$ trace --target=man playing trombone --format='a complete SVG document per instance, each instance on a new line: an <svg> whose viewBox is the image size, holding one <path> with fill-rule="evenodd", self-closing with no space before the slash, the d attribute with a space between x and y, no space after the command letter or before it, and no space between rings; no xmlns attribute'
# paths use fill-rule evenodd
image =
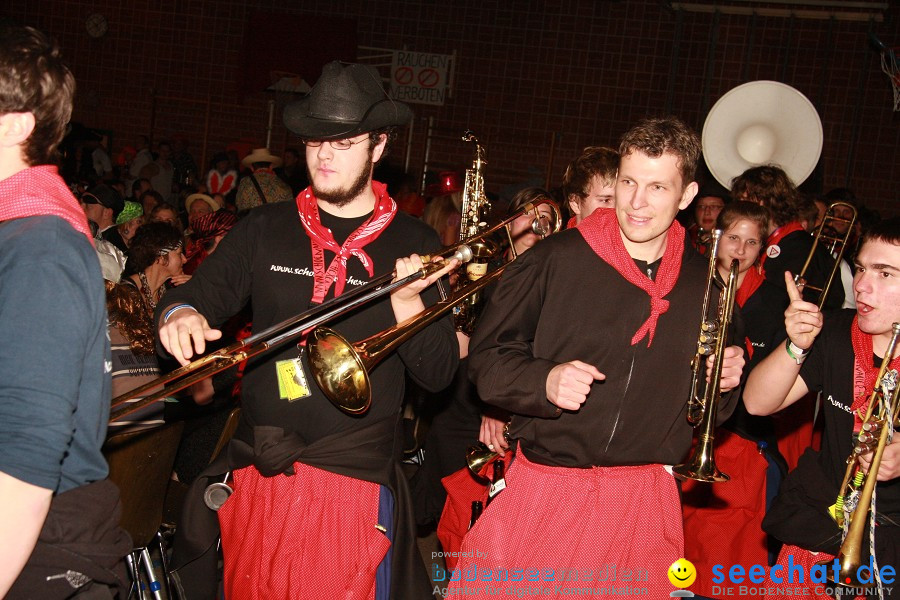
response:
<svg viewBox="0 0 900 600"><path fill-rule="evenodd" d="M870 507L861 505L846 519L841 508L829 515L838 495L846 496L841 482L847 471L848 456L863 425L863 417L876 384L879 367L886 359L886 372L900 370L900 351L894 349L893 358L887 356L892 348L892 324L900 323L900 218L880 222L864 235L855 263L853 288L858 310L831 311L823 317L816 305L803 300L789 273L784 276L791 302L784 315L788 338L781 350L775 349L749 375L743 398L750 414L767 415L784 409L811 391L821 391L824 432L820 451L808 449L801 457L796 468L789 474L762 525L766 531L785 543L778 561L783 566L789 560L808 569L818 561L831 560L842 548L842 531L836 520L868 524ZM885 446L877 473L876 503L870 505L875 514L874 551L878 566L899 567L900 555L900 437ZM861 548L861 561L868 566L869 535L852 541ZM869 469L874 454L866 451L858 459L861 473ZM883 399L890 403L890 391Z"/></svg>
<svg viewBox="0 0 900 600"><path fill-rule="evenodd" d="M648 589L649 598L665 596L673 589L665 575L670 565L683 554L681 515L676 482L663 465L682 461L690 449L692 430L686 419L686 403L691 383L690 361L696 351L696 326L706 287L708 262L691 249L675 215L690 204L697 190L694 177L701 146L696 134L676 118L645 120L627 133L621 142L614 209L598 209L573 229L551 236L509 267L490 302L472 342L471 369L481 398L514 413L509 432L521 448L506 477L507 487L484 512L463 542L460 569L467 574L476 569L480 578L487 570L537 572L543 586L591 589L628 586L622 579L601 584L604 569L615 569L621 579L627 571L634 586ZM726 348L720 388L726 391L738 385L743 363L740 347ZM729 416L731 405L719 406L720 420Z"/></svg>
<svg viewBox="0 0 900 600"><path fill-rule="evenodd" d="M243 377L242 420L233 441L208 474L233 472L234 492L218 512L221 529L227 598L423 598L430 590L415 546L408 495L398 461L401 437L397 435L405 371L424 388L435 391L448 385L456 368L459 351L451 322L446 317L420 331L370 373L374 400L367 414L350 416L336 409L314 384L305 347L291 344L249 362ZM311 186L298 195L295 203L277 203L256 208L228 234L190 282L167 295L158 312L161 343L183 364L222 334L208 325L220 323L252 300L254 330L260 331L394 268L399 279L423 266L418 254L440 247L435 232L399 211L384 185L372 180L373 165L383 156L395 128L410 121L411 110L387 97L374 67L329 63L307 97L285 108L285 125L304 140ZM452 260L442 270L339 318L331 326L353 340L367 337L418 314L434 297L419 294L456 263ZM214 540L207 535L190 549L214 554ZM177 567L194 556L176 555ZM195 597L212 597L214 586ZM197 527L187 522L188 536ZM182 584L196 579L182 575Z"/></svg>

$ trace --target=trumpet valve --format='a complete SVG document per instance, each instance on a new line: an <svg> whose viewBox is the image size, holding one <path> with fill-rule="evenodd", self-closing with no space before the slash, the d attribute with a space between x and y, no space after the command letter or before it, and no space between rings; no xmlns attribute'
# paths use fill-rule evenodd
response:
<svg viewBox="0 0 900 600"><path fill-rule="evenodd" d="M880 434L882 428L885 424L884 418L873 418L863 423L861 428L862 432L869 432L875 435Z"/></svg>
<svg viewBox="0 0 900 600"><path fill-rule="evenodd" d="M697 354L707 356L713 353L713 348L707 343L703 343L707 340L702 339L698 345Z"/></svg>
<svg viewBox="0 0 900 600"><path fill-rule="evenodd" d="M718 328L718 322L711 320L704 320L701 324L701 331L704 332L710 332L708 333L716 332Z"/></svg>

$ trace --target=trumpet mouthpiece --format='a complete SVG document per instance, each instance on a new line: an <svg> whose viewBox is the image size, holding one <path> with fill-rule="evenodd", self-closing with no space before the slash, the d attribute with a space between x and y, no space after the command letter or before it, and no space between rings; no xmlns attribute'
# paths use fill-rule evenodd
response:
<svg viewBox="0 0 900 600"><path fill-rule="evenodd" d="M470 262L473 258L474 254L470 246L464 244L460 246L450 258L452 259L456 259L463 263Z"/></svg>

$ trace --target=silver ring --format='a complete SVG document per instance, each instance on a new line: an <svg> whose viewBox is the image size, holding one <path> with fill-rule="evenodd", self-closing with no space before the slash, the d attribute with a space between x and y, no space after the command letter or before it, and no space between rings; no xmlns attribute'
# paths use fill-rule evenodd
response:
<svg viewBox="0 0 900 600"><path fill-rule="evenodd" d="M493 444L489 444L488 447L488 449L492 451L494 450L494 446Z"/></svg>

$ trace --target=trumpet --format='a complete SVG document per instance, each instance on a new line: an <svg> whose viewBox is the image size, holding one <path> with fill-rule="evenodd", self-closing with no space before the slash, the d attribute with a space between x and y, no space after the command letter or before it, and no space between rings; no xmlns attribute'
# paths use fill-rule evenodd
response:
<svg viewBox="0 0 900 600"><path fill-rule="evenodd" d="M316 327L308 337L310 367L313 377L326 397L341 410L350 414L361 414L367 411L371 403L371 388L368 372L398 346L461 302L478 293L498 278L511 261L458 289L445 299L439 301L414 317L354 344L332 329L325 327ZM524 214L535 214L531 227L537 234L546 227L540 217L538 206L548 203L554 214L553 231L558 231L561 226L561 214L555 203L547 198L542 198L524 206L518 211L497 224L466 240L461 244L467 246L503 228L509 233L509 225L516 219Z"/></svg>
<svg viewBox="0 0 900 600"><path fill-rule="evenodd" d="M814 236L814 241L802 269L794 278L795 283L803 290L812 290L819 293L817 304L821 312L833 281L840 268L840 264L857 216L856 208L851 204L841 201L830 204L826 210L822 221L816 230ZM827 247L829 252L835 259L832 269L823 287L817 287L810 284L806 279L806 272L812 261L818 246L822 241L830 243ZM848 227L842 237L835 234L832 224L837 222L846 223ZM850 209L852 215L849 219L837 216L834 210L839 207Z"/></svg>
<svg viewBox="0 0 900 600"><path fill-rule="evenodd" d="M382 275L362 286L272 326L232 345L207 355L113 399L109 421L113 422L138 410L147 405L170 396L187 387L259 354L298 338L311 329L399 288L426 277L439 270L449 261L455 259L465 264L473 258L471 248L461 243L445 250L440 254L422 257L425 267L394 282L395 272Z"/></svg>
<svg viewBox="0 0 900 600"><path fill-rule="evenodd" d="M900 333L900 323L892 323L892 335L883 359L853 451L847 460L847 466L836 503L829 508L829 515L846 531L837 558L840 566L839 576L832 582L844 586L869 588L874 585L874 574L865 583L859 579L859 570L862 565L862 547L866 521L874 521L875 509L874 492L877 481L877 475L885 448L893 436L894 428L900 425L897 418L900 407L900 386L897 370L888 370ZM868 471L864 473L860 467L860 457L873 450L874 454ZM832 561L823 561L817 564L829 565ZM826 569L830 581L832 570ZM874 547L870 547L870 552L874 553Z"/></svg>
<svg viewBox="0 0 900 600"><path fill-rule="evenodd" d="M717 314L715 318L708 317L713 294L718 289L716 263L717 250L723 231L716 229L711 235L707 286L703 302L700 331L696 353L691 363L692 381L687 414L688 421L700 431L697 444L687 461L672 468L673 475L681 479L690 479L705 482L727 482L731 478L716 467L713 448L715 423L720 393L720 381L728 333L732 319L737 286L738 260L732 260L727 281L719 293ZM699 393L705 370L705 356L714 355L712 372L703 394Z"/></svg>

